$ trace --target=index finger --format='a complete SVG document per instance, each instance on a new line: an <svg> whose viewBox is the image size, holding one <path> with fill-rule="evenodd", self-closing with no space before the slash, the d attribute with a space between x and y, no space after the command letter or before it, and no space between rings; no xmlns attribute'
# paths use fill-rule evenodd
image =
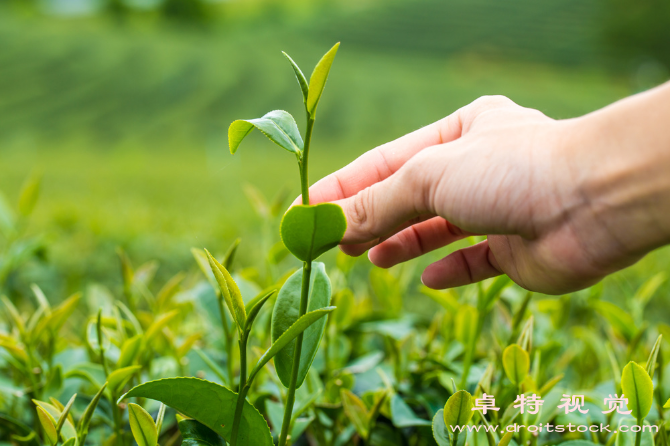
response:
<svg viewBox="0 0 670 446"><path fill-rule="evenodd" d="M458 112L443 119L376 148L367 152L345 167L323 178L310 187L310 204L335 201L351 197L360 191L374 184L387 178L395 172L417 153L426 148L452 141L461 136L462 126Z"/></svg>

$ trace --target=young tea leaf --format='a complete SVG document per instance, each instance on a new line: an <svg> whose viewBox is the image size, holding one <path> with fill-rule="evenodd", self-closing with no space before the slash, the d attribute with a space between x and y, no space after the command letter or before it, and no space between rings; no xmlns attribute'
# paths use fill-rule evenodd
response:
<svg viewBox="0 0 670 446"><path fill-rule="evenodd" d="M304 148L304 144L295 120L288 112L281 110L276 110L268 113L261 118L246 120L236 120L230 126L228 132L229 146L231 154L235 154L242 140L255 128L259 130L273 142L288 151L300 156Z"/></svg>
<svg viewBox="0 0 670 446"><path fill-rule="evenodd" d="M129 380L130 380L134 373L141 369L141 366L130 366L118 369L108 375L107 382L108 388L112 395L116 396L123 388Z"/></svg>
<svg viewBox="0 0 670 446"><path fill-rule="evenodd" d="M240 290L230 274L207 250L205 250L211 267L224 299L230 312L233 316L240 331L243 331L246 324L246 312L244 302Z"/></svg>
<svg viewBox="0 0 670 446"><path fill-rule="evenodd" d="M504 350L502 359L503 367L508 378L512 383L518 386L525 378L529 371L530 365L530 359L528 353L517 344L512 344Z"/></svg>
<svg viewBox="0 0 670 446"><path fill-rule="evenodd" d="M646 370L652 380L654 375L659 352L661 347L662 335L659 335L650 353L646 366Z"/></svg>
<svg viewBox="0 0 670 446"><path fill-rule="evenodd" d="M514 434L513 432L508 432L506 433L505 433L498 444L498 446L508 446Z"/></svg>
<svg viewBox="0 0 670 446"><path fill-rule="evenodd" d="M340 394L345 414L352 423L356 430L363 439L367 439L369 435L368 412L367 408L361 399L350 391L346 389L341 389Z"/></svg>
<svg viewBox="0 0 670 446"><path fill-rule="evenodd" d="M303 96L303 101L306 105L308 100L308 96L309 88L307 81L302 71L294 61L287 53L282 51L282 54L287 58L293 69L297 80L301 89Z"/></svg>
<svg viewBox="0 0 670 446"><path fill-rule="evenodd" d="M153 419L149 413L139 405L131 403L128 406L129 421L132 433L138 446L156 446L158 437L156 426Z"/></svg>
<svg viewBox="0 0 670 446"><path fill-rule="evenodd" d="M271 327L272 343L277 342L284 333L298 320L301 296L303 270L301 269L292 275L285 283L279 293L273 310ZM324 264L313 261L310 279L310 292L307 311L311 312L329 306L331 298L331 286L330 281L326 273ZM315 323L305 330L303 340L297 384L297 389L301 386L305 378L315 356L326 326L326 319L324 318ZM296 342L293 340L277 354L275 360L276 371L282 383L288 388L290 381Z"/></svg>
<svg viewBox="0 0 670 446"><path fill-rule="evenodd" d="M450 397L445 404L443 413L445 425L448 427L459 426L464 426L468 424L474 413L472 410L473 404L472 396L466 390L459 390Z"/></svg>
<svg viewBox="0 0 670 446"><path fill-rule="evenodd" d="M52 416L40 406L36 408L39 421L44 431L47 441L53 446L58 442L58 435L55 424L56 424Z"/></svg>
<svg viewBox="0 0 670 446"><path fill-rule="evenodd" d="M99 390L87 407L79 422L79 424L77 427L77 435L80 445L84 445L88 433L88 429L94 412L106 388L107 384L105 383Z"/></svg>
<svg viewBox="0 0 670 446"><path fill-rule="evenodd" d="M315 205L299 205L291 207L283 217L280 230L282 241L290 252L300 260L309 262L314 260L327 251L338 245L344 235L347 225L346 218L341 207L332 203L322 203Z"/></svg>
<svg viewBox="0 0 670 446"><path fill-rule="evenodd" d="M334 59L338 50L340 43L338 42L325 54L317 64L310 78L308 90L308 95L306 103L306 108L309 114L313 117L322 94Z"/></svg>
<svg viewBox="0 0 670 446"><path fill-rule="evenodd" d="M119 399L119 402L129 397L140 397L153 399L161 402L190 418L197 420L215 432L226 440L230 441L235 408L238 394L218 384L196 378L181 377L162 379L148 382L135 387ZM245 400L238 435L238 445L273 446L272 437L268 426L264 418L249 402Z"/></svg>
<svg viewBox="0 0 670 446"><path fill-rule="evenodd" d="M425 420L418 417L399 395L395 394L391 399L390 406L393 426L400 428L419 426L428 426L432 424L431 421Z"/></svg>
<svg viewBox="0 0 670 446"><path fill-rule="evenodd" d="M631 361L624 368L622 373L621 384L623 393L628 400L628 409L632 411L631 415L636 419L640 420L647 416L653 404L653 383L649 375L646 370L636 363Z"/></svg>
<svg viewBox="0 0 670 446"><path fill-rule="evenodd" d="M274 289L264 294L261 294L259 299L254 298L253 302L250 300L247 311L248 312L247 321L245 327L245 331L250 331L253 323L258 314L264 305L267 301L267 300L278 290Z"/></svg>

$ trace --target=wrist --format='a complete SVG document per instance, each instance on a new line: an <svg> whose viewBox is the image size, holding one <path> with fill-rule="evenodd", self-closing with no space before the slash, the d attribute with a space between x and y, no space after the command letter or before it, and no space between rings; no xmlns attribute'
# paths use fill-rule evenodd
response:
<svg viewBox="0 0 670 446"><path fill-rule="evenodd" d="M611 106L573 121L574 139L571 144L571 153L578 162L574 163L573 170L578 172L576 186L585 206L585 218L590 218L594 226L593 230L602 232L595 239L602 239L605 251L614 251L625 258L637 258L658 247L670 243L670 131L667 125L670 120L670 83L660 88L616 103Z"/></svg>

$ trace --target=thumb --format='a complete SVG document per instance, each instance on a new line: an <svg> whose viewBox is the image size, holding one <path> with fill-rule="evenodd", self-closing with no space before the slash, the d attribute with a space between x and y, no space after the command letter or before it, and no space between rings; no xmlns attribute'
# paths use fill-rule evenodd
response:
<svg viewBox="0 0 670 446"><path fill-rule="evenodd" d="M333 202L342 207L347 219L347 229L341 244L359 244L373 241L392 233L409 221L425 215L434 213L429 198L433 183L430 169L425 168L424 160L428 160L435 147L423 150L396 172L384 180L362 190L352 197Z"/></svg>

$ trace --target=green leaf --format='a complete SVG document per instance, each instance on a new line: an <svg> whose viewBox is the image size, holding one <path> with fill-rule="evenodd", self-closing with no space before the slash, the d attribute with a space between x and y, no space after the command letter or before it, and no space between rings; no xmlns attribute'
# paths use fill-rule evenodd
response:
<svg viewBox="0 0 670 446"><path fill-rule="evenodd" d="M279 293L273 310L271 327L272 343L276 343L285 332L298 320L300 304L303 273L302 268L292 275L285 283ZM308 313L329 306L331 298L331 285L323 263L313 262L310 280L310 293L307 308ZM324 318L305 329L303 339L298 377L297 387L301 386L313 361L326 326L326 319ZM285 387L289 387L296 341L292 340L275 356L275 367L279 378Z"/></svg>
<svg viewBox="0 0 670 446"><path fill-rule="evenodd" d="M61 418L61 410L53 405L52 404L37 400L32 400L36 405L47 413L48 413L52 420L54 420L53 424L56 426L57 424L55 420ZM76 432L73 425L71 421L67 419L66 415L61 429L60 434L64 439L68 439L76 436Z"/></svg>
<svg viewBox="0 0 670 446"><path fill-rule="evenodd" d="M245 331L250 331L253 323L258 314L267 300L278 290L274 289L264 294L262 292L259 299L254 298L247 306L247 319L245 327Z"/></svg>
<svg viewBox="0 0 670 446"><path fill-rule="evenodd" d="M297 80L301 89L303 96L303 100L306 106L307 103L309 88L306 78L301 70L298 66L288 54L282 51L282 54L287 58L293 69Z"/></svg>
<svg viewBox="0 0 670 446"><path fill-rule="evenodd" d="M444 413L443 411L445 426L449 427L456 426L464 426L468 424L474 413L471 409L474 407L471 394L464 390L459 390L448 399L444 407Z"/></svg>
<svg viewBox="0 0 670 446"><path fill-rule="evenodd" d="M77 436L79 440L79 444L84 445L88 432L89 425L95 410L106 388L107 384L105 383L99 390L98 392L90 402L81 418L77 427Z"/></svg>
<svg viewBox="0 0 670 446"><path fill-rule="evenodd" d="M136 372L141 369L141 366L130 366L118 369L111 373L109 375L107 379L108 388L112 395L117 395L123 388L133 375Z"/></svg>
<svg viewBox="0 0 670 446"><path fill-rule="evenodd" d="M273 142L288 151L294 153L299 156L303 152L304 144L295 120L288 112L281 110L275 110L266 114L261 118L246 120L236 120L230 126L228 132L229 146L231 154L235 154L242 140L255 128L259 130Z"/></svg>
<svg viewBox="0 0 670 446"><path fill-rule="evenodd" d="M664 405L663 408L667 409L670 408L670 399L668 399Z"/></svg>
<svg viewBox="0 0 670 446"><path fill-rule="evenodd" d="M347 225L346 218L342 209L339 205L331 203L323 203L315 205L297 205L290 208L282 218L280 231L282 240L288 250L300 260L308 262L316 259L325 252L338 245L345 233Z"/></svg>
<svg viewBox="0 0 670 446"><path fill-rule="evenodd" d="M498 444L498 446L508 446L514 434L513 432L506 432L503 436Z"/></svg>
<svg viewBox="0 0 670 446"><path fill-rule="evenodd" d="M158 316L150 326L149 326L144 334L143 339L145 345L149 344L156 335L175 318L180 314L179 310L173 310Z"/></svg>
<svg viewBox="0 0 670 446"><path fill-rule="evenodd" d="M224 299L230 312L233 316L240 331L242 332L246 324L246 314L244 302L240 290L232 277L222 264L217 261L207 250L205 250L211 267Z"/></svg>
<svg viewBox="0 0 670 446"><path fill-rule="evenodd" d="M440 409L436 414L433 419L432 426L433 436L438 446L451 446L450 436L444 421L444 410Z"/></svg>
<svg viewBox="0 0 670 446"><path fill-rule="evenodd" d="M70 438L70 439L64 442L63 445L64 446L76 446L76 438Z"/></svg>
<svg viewBox="0 0 670 446"><path fill-rule="evenodd" d="M178 426L183 440L181 444L184 446L225 446L225 444L221 437L208 427L194 419L183 419L178 422Z"/></svg>
<svg viewBox="0 0 670 446"><path fill-rule="evenodd" d="M353 424L356 430L363 439L367 439L369 435L369 426L368 422L369 414L365 405L361 399L349 390L345 389L341 389L340 392L341 400L345 414Z"/></svg>
<svg viewBox="0 0 670 446"><path fill-rule="evenodd" d="M628 400L628 409L632 411L632 415L635 419L640 420L647 416L652 406L653 400L653 383L649 375L646 370L636 363L631 361L623 368L621 383L623 393Z"/></svg>
<svg viewBox="0 0 670 446"><path fill-rule="evenodd" d="M654 379L653 378L655 371L658 355L661 347L662 335L659 335L651 351L648 359L646 365L646 370L650 377L650 378Z"/></svg>
<svg viewBox="0 0 670 446"><path fill-rule="evenodd" d="M629 431L631 427L638 425L637 421L630 417L622 417L619 422L617 431L618 431L616 439L615 446L634 446L636 443L636 439L637 433ZM647 428L641 434L641 439L640 446L654 446L654 438L651 430ZM625 425L627 427L627 431L622 431L620 427ZM643 425L649 426L650 424L645 421Z"/></svg>
<svg viewBox="0 0 670 446"><path fill-rule="evenodd" d="M249 382L251 381L264 365L271 359L286 348L288 344L292 342L299 334L307 330L310 326L329 313L336 309L334 307L327 307L309 312L301 317L280 335L278 339L274 341L270 348L263 354L250 374ZM303 341L303 352L305 351L304 347L305 343ZM275 360L275 367L277 364L277 360Z"/></svg>
<svg viewBox="0 0 670 446"><path fill-rule="evenodd" d="M185 415L198 421L208 427L228 441L232 432L232 424L238 394L218 384L196 378L181 377L162 379L148 382L135 387L119 399L119 401L132 397L140 397L153 399L161 402ZM264 418L249 402L245 400L239 431L238 444L244 445L267 446L273 446L271 434Z"/></svg>
<svg viewBox="0 0 670 446"><path fill-rule="evenodd" d="M476 341L477 329L477 322L478 314L477 309L469 305L461 305L456 316L455 331L456 337L466 348Z"/></svg>
<svg viewBox="0 0 670 446"><path fill-rule="evenodd" d="M391 399L390 406L392 418L392 422L395 427L401 428L417 426L430 426L432 421L425 420L418 417L399 395L395 394Z"/></svg>
<svg viewBox="0 0 670 446"><path fill-rule="evenodd" d="M224 256L224 259L222 263L226 269L226 270L230 270L238 248L240 243L241 243L241 239L237 237L229 247Z"/></svg>
<svg viewBox="0 0 670 446"><path fill-rule="evenodd" d="M512 344L505 349L502 357L503 367L508 378L513 384L518 385L524 380L529 371L530 365L530 361L528 353L517 344Z"/></svg>
<svg viewBox="0 0 670 446"><path fill-rule="evenodd" d="M57 432L60 436L60 434L64 425L67 420L73 425L73 420L71 416L68 418L71 409L74 402L76 398L77 394L75 393L68 402L66 406L62 407L60 415L56 428Z"/></svg>
<svg viewBox="0 0 670 446"><path fill-rule="evenodd" d="M132 433L138 446L156 446L158 438L158 435L155 423L150 414L140 406L131 402L128 406L129 421Z"/></svg>
<svg viewBox="0 0 670 446"><path fill-rule="evenodd" d="M321 97L324 88L334 59L340 44L339 41L325 54L317 64L310 78L308 95L306 103L306 109L313 118L317 106Z"/></svg>
<svg viewBox="0 0 670 446"><path fill-rule="evenodd" d="M122 368L128 367L134 362L136 357L140 350L142 342L142 336L143 335L139 334L126 340L122 345L119 357L117 364L117 367Z"/></svg>
<svg viewBox="0 0 670 446"><path fill-rule="evenodd" d="M38 418L45 434L46 438L52 446L58 442L58 434L55 425L55 421L51 415L45 410L41 407L37 405L37 412Z"/></svg>
<svg viewBox="0 0 670 446"><path fill-rule="evenodd" d="M567 441L559 443L562 446L596 446L596 443L590 442L592 441L582 440L569 440L571 441ZM512 432L508 432L508 434L512 434Z"/></svg>

